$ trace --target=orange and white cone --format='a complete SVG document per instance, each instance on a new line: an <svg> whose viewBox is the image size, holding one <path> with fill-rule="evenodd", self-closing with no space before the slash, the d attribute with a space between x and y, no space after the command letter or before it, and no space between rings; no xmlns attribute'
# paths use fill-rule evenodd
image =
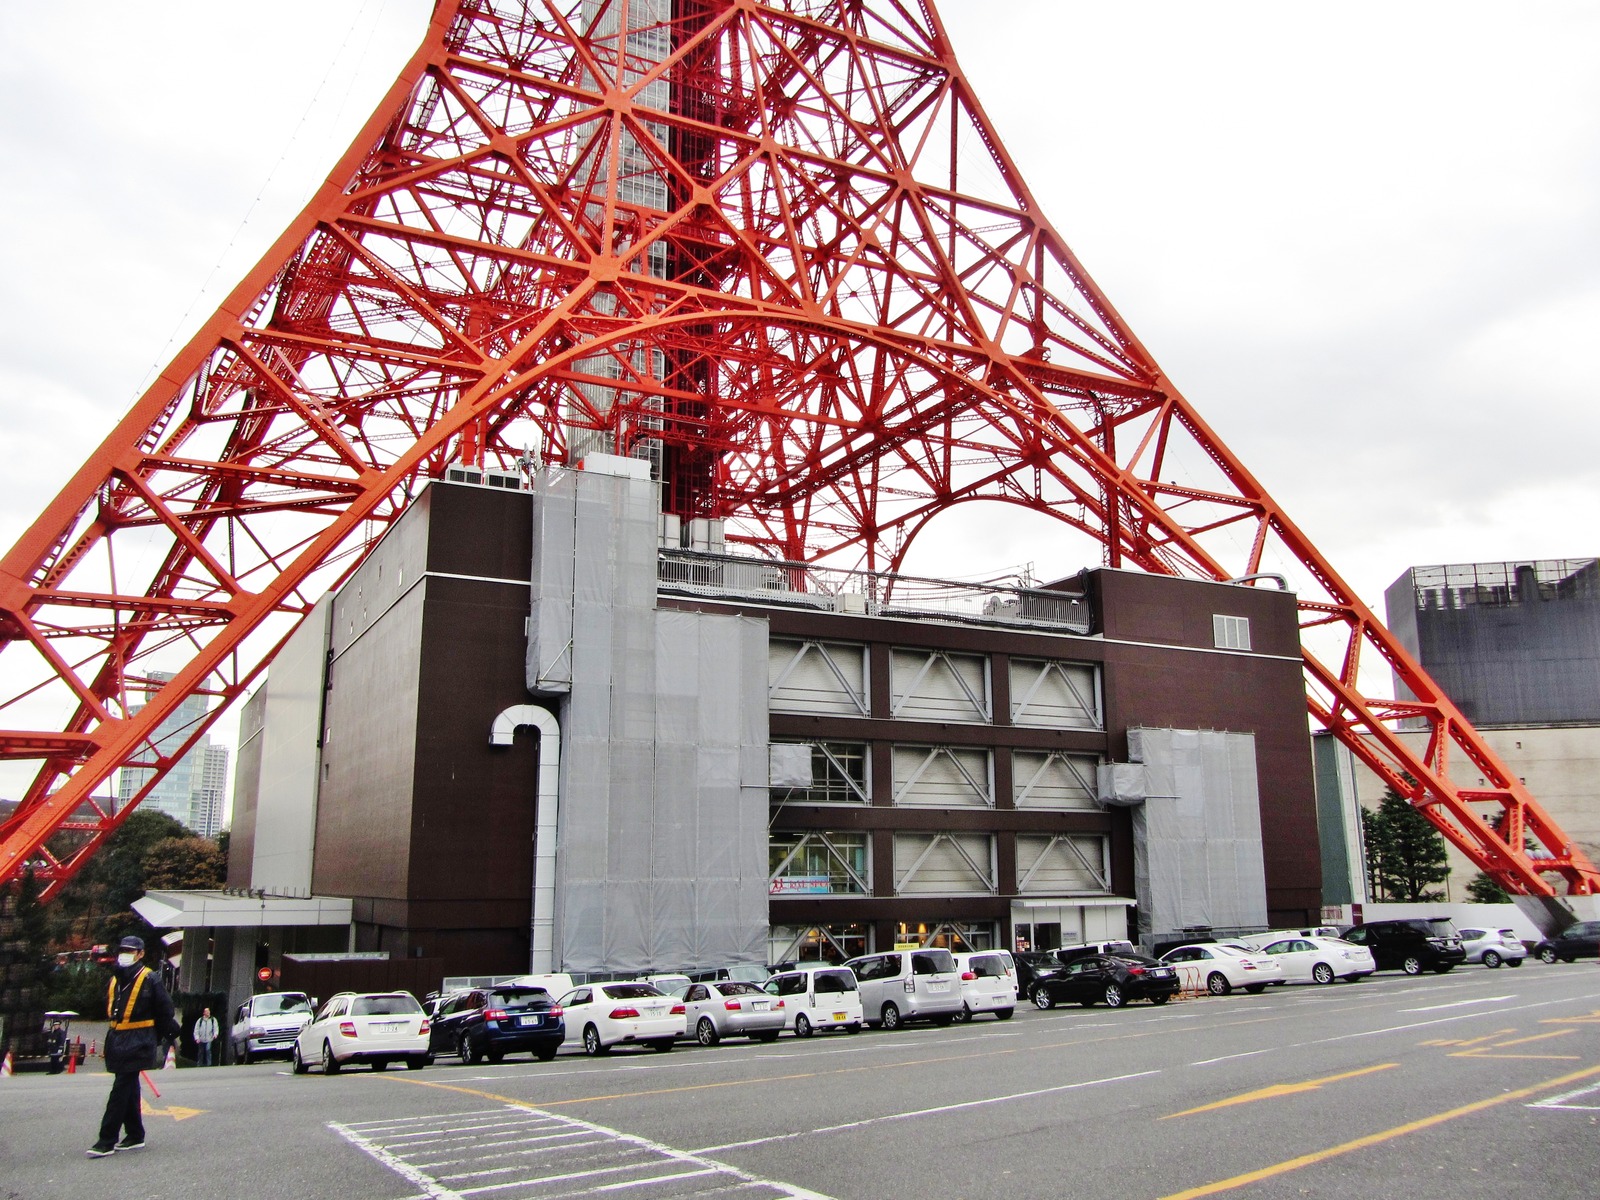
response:
<svg viewBox="0 0 1600 1200"><path fill-rule="evenodd" d="M177 1058L175 1045L169 1045L166 1058L162 1068L164 1070L173 1070L177 1068Z"/></svg>
<svg viewBox="0 0 1600 1200"><path fill-rule="evenodd" d="M13 1075L13 1054L8 1050L0 1062L0 1077L9 1077Z"/></svg>

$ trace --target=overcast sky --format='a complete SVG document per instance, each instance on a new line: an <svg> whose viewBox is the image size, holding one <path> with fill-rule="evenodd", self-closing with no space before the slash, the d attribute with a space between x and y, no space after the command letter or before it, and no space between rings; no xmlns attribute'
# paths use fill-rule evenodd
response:
<svg viewBox="0 0 1600 1200"><path fill-rule="evenodd" d="M1080 3L1075 0L943 0L953 44L1002 138L1058 229L1180 389L1380 615L1383 588L1409 565L1600 553L1599 408L1592 360L1600 308L1600 12L1594 3ZM0 543L10 544L318 185L425 30L430 0L89 1L1 6L0 259ZM1049 534L1024 527L1012 538L988 536L959 574L976 575L1033 559L1041 576L1065 574L1084 563L1056 561Z"/></svg>

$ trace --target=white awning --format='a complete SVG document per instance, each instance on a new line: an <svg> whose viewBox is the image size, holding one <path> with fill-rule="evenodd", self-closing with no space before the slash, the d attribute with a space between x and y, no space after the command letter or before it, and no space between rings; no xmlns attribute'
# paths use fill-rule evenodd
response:
<svg viewBox="0 0 1600 1200"><path fill-rule="evenodd" d="M1093 907L1134 907L1137 902L1134 898L1095 896L1066 896L1068 897L1013 899L1013 907L1028 908Z"/></svg>
<svg viewBox="0 0 1600 1200"><path fill-rule="evenodd" d="M241 927L348 925L352 919L352 899L337 897L289 897L237 894L216 890L148 891L131 907L154 928Z"/></svg>

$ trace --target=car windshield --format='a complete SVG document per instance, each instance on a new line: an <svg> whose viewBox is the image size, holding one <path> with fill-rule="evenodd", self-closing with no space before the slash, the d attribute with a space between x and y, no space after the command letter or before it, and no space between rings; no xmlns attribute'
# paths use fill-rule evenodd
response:
<svg viewBox="0 0 1600 1200"><path fill-rule="evenodd" d="M603 985L599 990L611 999L639 999L664 997L664 993L650 984L628 983L626 984L611 984Z"/></svg>
<svg viewBox="0 0 1600 1200"><path fill-rule="evenodd" d="M400 1015L411 1015L423 1012L420 1005L410 994L385 995L357 997L352 1004L351 1015L356 1016Z"/></svg>
<svg viewBox="0 0 1600 1200"><path fill-rule="evenodd" d="M726 996L753 994L762 995L766 994L761 988L749 983L734 981L724 981L716 985L721 993Z"/></svg>
<svg viewBox="0 0 1600 1200"><path fill-rule="evenodd" d="M312 1009L308 997L299 993L289 993L275 996L265 996L258 998L256 1011L260 1015L270 1015L282 1013L311 1013Z"/></svg>
<svg viewBox="0 0 1600 1200"><path fill-rule="evenodd" d="M491 1007L514 1010L547 1005L551 998L546 990L538 988L518 988L494 991L488 994L486 1004Z"/></svg>

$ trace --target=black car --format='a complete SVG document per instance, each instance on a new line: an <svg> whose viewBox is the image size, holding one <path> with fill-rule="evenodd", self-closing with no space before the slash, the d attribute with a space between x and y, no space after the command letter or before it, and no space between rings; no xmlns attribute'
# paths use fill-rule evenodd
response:
<svg viewBox="0 0 1600 1200"><path fill-rule="evenodd" d="M1442 975L1465 960L1466 953L1457 930L1450 918L1438 917L1370 921L1344 930L1340 936L1345 940L1365 947L1372 953L1377 970L1399 969L1411 976L1430 969Z"/></svg>
<svg viewBox="0 0 1600 1200"><path fill-rule="evenodd" d="M506 1054L530 1051L543 1062L553 1059L566 1036L563 1012L544 988L509 986L468 989L446 995L436 1002L430 1036L430 1052L437 1054L456 1053L464 1063L475 1064L485 1057L498 1064Z"/></svg>
<svg viewBox="0 0 1600 1200"><path fill-rule="evenodd" d="M1033 980L1028 994L1039 1009L1050 1009L1058 1003L1073 1002L1088 1006L1102 1001L1111 1007L1120 1007L1131 1000L1146 999L1157 1005L1165 1004L1181 988L1175 969L1142 955L1125 953L1120 955L1091 955L1075 958L1053 973L1040 975Z"/></svg>
<svg viewBox="0 0 1600 1200"><path fill-rule="evenodd" d="M1575 924L1556 936L1542 941L1534 948L1534 955L1547 964L1560 960L1569 963L1580 957L1593 958L1600 957L1600 921L1588 921Z"/></svg>

